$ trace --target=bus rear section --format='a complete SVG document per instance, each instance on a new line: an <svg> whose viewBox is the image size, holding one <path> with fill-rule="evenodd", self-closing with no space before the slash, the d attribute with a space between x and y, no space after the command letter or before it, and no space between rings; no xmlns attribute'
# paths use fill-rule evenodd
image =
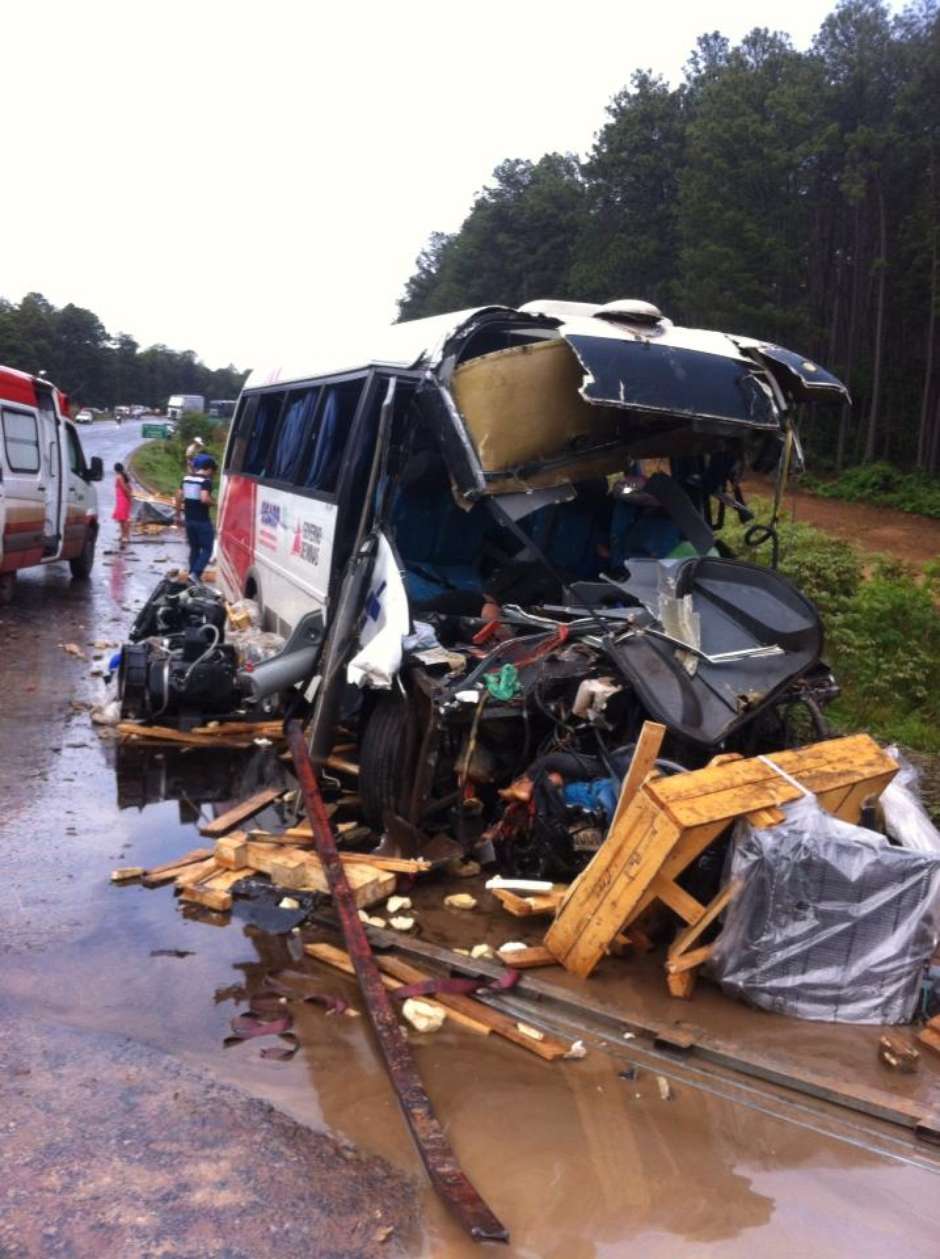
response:
<svg viewBox="0 0 940 1259"><path fill-rule="evenodd" d="M326 605L330 590L350 551L374 452L379 412L388 374L365 370L339 377L248 389L241 396L225 452L220 500L218 542L219 577L228 598L252 597L262 606L265 626L287 636L303 615ZM404 406L413 384L403 381L398 404Z"/></svg>

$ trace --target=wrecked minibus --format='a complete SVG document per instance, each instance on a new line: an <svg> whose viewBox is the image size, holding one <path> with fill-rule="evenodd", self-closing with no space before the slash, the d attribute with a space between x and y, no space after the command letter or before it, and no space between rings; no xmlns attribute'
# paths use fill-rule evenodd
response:
<svg viewBox="0 0 940 1259"><path fill-rule="evenodd" d="M746 545L772 548L770 566L735 557L720 537L727 513L752 521L739 485L745 467L777 471L777 499L799 449L793 417L799 403L845 401L846 388L821 366L777 345L745 337L676 326L647 302L534 301L519 308L491 306L400 324L340 360L250 376L239 400L224 457L218 535L219 576L227 599L256 599L267 627L289 640L281 658L258 670L257 693L297 683L308 698L310 752L323 765L342 729L358 738L358 784L364 818L379 831L393 818L419 836L450 829L465 845L512 836L512 870L567 878L603 835L604 800L582 800L582 840L551 818L572 801L545 799L569 781L618 781L644 719L666 726L662 772L698 767L722 751L750 754L825 735L824 705L837 691L823 659L823 631L816 608L777 571L775 523L750 526ZM531 835L534 815L549 819L540 836Z"/></svg>

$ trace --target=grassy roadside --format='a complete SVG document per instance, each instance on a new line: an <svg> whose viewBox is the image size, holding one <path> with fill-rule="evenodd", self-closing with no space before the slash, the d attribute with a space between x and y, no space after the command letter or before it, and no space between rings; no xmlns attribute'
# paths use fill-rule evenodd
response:
<svg viewBox="0 0 940 1259"><path fill-rule="evenodd" d="M176 434L171 438L150 440L137 447L128 460L132 473L145 487L158 494L173 497L179 488L185 469L185 450L196 435L204 437L204 452L213 455L220 469L227 435L227 425L220 425L204 415L187 415L178 425Z"/></svg>
<svg viewBox="0 0 940 1259"><path fill-rule="evenodd" d="M180 459L175 449L171 447L171 442L158 439L146 442L134 450L128 460L130 472L146 489L160 495L173 497L179 487L184 467L184 460Z"/></svg>
<svg viewBox="0 0 940 1259"><path fill-rule="evenodd" d="M822 497L889 507L910 513L940 519L940 479L921 472L905 472L885 461L849 468L836 477L803 476L800 487Z"/></svg>
<svg viewBox="0 0 940 1259"><path fill-rule="evenodd" d="M820 609L826 632L825 656L842 688L842 695L827 712L835 725L848 732L864 728L884 741L896 741L921 752L940 753L940 563L927 564L919 571L888 557L861 558L850 544L808 524L783 522L778 526L781 544L780 569ZM744 527L730 520L721 535L742 559L765 564L769 559L769 546L753 551L743 546ZM749 504L761 521L769 518L770 503L756 498Z"/></svg>

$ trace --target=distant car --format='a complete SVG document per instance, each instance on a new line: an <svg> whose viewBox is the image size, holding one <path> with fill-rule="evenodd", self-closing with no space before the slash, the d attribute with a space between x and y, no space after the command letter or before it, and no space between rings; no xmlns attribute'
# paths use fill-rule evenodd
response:
<svg viewBox="0 0 940 1259"><path fill-rule="evenodd" d="M77 424L94 423L94 416L93 411L89 408L83 408L74 416L74 422Z"/></svg>

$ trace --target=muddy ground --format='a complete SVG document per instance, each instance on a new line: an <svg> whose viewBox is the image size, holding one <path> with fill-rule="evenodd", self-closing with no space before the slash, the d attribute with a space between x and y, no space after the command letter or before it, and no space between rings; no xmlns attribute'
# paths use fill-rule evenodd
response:
<svg viewBox="0 0 940 1259"><path fill-rule="evenodd" d="M0 1256L197 1256L372 1255L458 1256L480 1253L440 1210L410 1144L364 1019L336 1018L306 1006L296 1016L301 1050L291 1062L262 1060L256 1043L222 1048L230 1020L269 971L304 965L320 987L359 1002L351 982L298 959L296 938L180 907L171 890L109 884L113 866L155 864L197 845L197 820L265 777L267 752L208 754L120 748L91 729L85 705L102 695L95 642L117 642L158 575L181 558L181 543L141 543L125 555L101 554L91 584L79 587L55 566L23 577L13 607L0 611L0 786L6 806L0 841ZM826 1112L751 1083L649 1058L629 1045L591 1039L583 1061L546 1064L505 1043L447 1027L434 1036L413 1038L419 1069L465 1169L513 1234L507 1256L589 1259L612 1256L829 1256L936 1255L940 1224L936 1156L872 1120ZM136 425L89 433L85 446L111 464L137 441ZM481 938L512 939L512 925L488 922L476 928ZM59 644L78 643L89 658L72 657ZM113 548L113 525L106 519L103 551ZM101 514L110 515L110 491L105 484Z"/></svg>

